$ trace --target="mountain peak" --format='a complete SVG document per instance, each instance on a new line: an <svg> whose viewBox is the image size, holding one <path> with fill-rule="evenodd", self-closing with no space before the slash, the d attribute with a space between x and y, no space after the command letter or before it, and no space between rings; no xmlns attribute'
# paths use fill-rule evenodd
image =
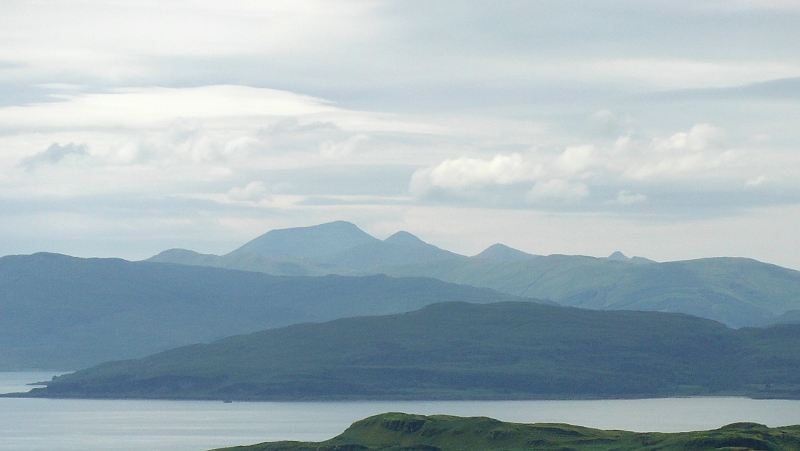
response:
<svg viewBox="0 0 800 451"><path fill-rule="evenodd" d="M610 260L623 261L627 261L630 259L620 251L616 251L607 257Z"/></svg>
<svg viewBox="0 0 800 451"><path fill-rule="evenodd" d="M340 252L358 245L380 241L358 228L355 224L345 221L336 221L313 226L271 230L230 253L252 253L264 255L283 255L313 259Z"/></svg>
<svg viewBox="0 0 800 451"><path fill-rule="evenodd" d="M499 243L497 243L489 247L480 253L474 256L473 258L480 259L498 261L513 261L524 260L537 257L536 255L530 254L510 247Z"/></svg>
<svg viewBox="0 0 800 451"><path fill-rule="evenodd" d="M425 246L430 245L416 236L408 232L404 231L400 231L385 239L384 242L390 244L402 246L419 246L423 245Z"/></svg>

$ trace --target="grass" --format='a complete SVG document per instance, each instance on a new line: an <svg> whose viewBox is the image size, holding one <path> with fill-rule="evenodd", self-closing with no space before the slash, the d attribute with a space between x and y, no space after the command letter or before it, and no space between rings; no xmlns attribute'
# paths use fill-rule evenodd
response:
<svg viewBox="0 0 800 451"><path fill-rule="evenodd" d="M225 451L398 451L402 450L437 451L514 451L518 450L589 451L602 451L651 450L655 451L748 450L800 450L800 426L772 428L752 423L736 423L715 430L677 433L638 433L625 431L601 430L563 424L527 424L509 423L483 417L427 416L398 413L386 413L358 421L337 437L323 442L276 442L230 448Z"/></svg>

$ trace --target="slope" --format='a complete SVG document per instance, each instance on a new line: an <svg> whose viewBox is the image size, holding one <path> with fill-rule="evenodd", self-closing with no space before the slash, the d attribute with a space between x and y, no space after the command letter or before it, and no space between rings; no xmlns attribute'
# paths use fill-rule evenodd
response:
<svg viewBox="0 0 800 451"><path fill-rule="evenodd" d="M0 370L50 369L75 369L114 359L140 357L176 346L218 339L227 336L307 321L323 321L341 317L394 313L412 310L434 302L458 300L474 302L490 302L519 298L473 287L453 285L427 278L395 279L384 276L350 277L339 276L311 277L276 277L260 273L181 265L126 261L118 259L83 259L54 254L0 257Z"/></svg>
<svg viewBox="0 0 800 451"><path fill-rule="evenodd" d="M353 424L340 435L324 442L277 442L228 448L224 451L332 451L336 450L383 451L415 450L436 451L526 451L530 450L621 451L672 451L724 449L729 450L780 450L791 451L800 449L800 425L771 428L756 423L736 423L715 430L673 433L638 433L614 430L608 431L563 424L524 424L503 422L485 417L468 418L442 415L427 416L399 413L386 413L364 419Z"/></svg>
<svg viewBox="0 0 800 451"><path fill-rule="evenodd" d="M561 305L595 309L623 309L679 312L717 320L733 327L756 326L770 323L776 317L790 310L800 309L800 272L744 258L716 258L662 263L636 264L624 261L578 256L552 255L543 257L512 261L491 261L473 258L384 267L374 271L393 276L427 276L450 282L485 287L506 293L552 300Z"/></svg>
<svg viewBox="0 0 800 451"><path fill-rule="evenodd" d="M400 232L383 241L370 236L351 223L340 221L317 226L271 231L226 256L213 256L173 250L155 256L150 260L257 271L282 275L319 275L331 273L349 275L383 274L402 277L432 277L449 282L487 288L514 295L553 300L562 305L598 309L626 309L679 312L717 320L733 327L757 326L788 321L780 315L792 310L800 310L800 272L743 258L716 258L658 263L639 257L628 258L618 251L606 258L561 255L535 256L498 244L491 246L479 254L468 258L431 245L406 232Z"/></svg>
<svg viewBox="0 0 800 451"><path fill-rule="evenodd" d="M624 311L599 311L550 306L525 302L508 302L492 304L441 303L405 314L342 319L320 324L304 324L223 339L212 344L182 347L142 359L109 363L54 379L46 388L33 390L31 396L66 397L280 400L369 399L477 399L639 397L690 395L740 395L786 397L800 397L800 326L733 330L712 321L680 314Z"/></svg>

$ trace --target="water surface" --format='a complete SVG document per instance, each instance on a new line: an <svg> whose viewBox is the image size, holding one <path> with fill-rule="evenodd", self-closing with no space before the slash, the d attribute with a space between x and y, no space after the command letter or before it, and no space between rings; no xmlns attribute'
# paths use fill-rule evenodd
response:
<svg viewBox="0 0 800 451"><path fill-rule="evenodd" d="M61 400L0 398L0 451L46 450L59 451L200 451L218 447L278 440L322 440L335 436L356 420L375 414L390 411L426 414L448 414L464 416L487 416L507 421L528 423L543 422L567 423L599 428L665 432L709 429L740 421L752 421L772 426L800 424L800 401L772 400L754 400L743 398L682 398L627 400L567 401L350 402L295 403L291 402L228 403L199 401ZM46 380L51 377L16 375L16 382L7 374L0 373L0 387L25 387L25 382Z"/></svg>

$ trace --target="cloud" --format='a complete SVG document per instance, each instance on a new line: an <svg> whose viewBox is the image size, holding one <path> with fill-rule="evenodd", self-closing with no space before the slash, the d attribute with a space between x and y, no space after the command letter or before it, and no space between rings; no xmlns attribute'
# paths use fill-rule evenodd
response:
<svg viewBox="0 0 800 451"><path fill-rule="evenodd" d="M637 212L679 211L684 206L686 212L698 210L703 205L716 205L723 210L733 205L757 203L770 196L765 189L742 196L742 189L760 186L771 171L785 171L785 168L763 166L758 153L746 148L738 149L730 148L728 134L724 128L705 123L697 123L689 129L647 139L622 135L612 142L604 138L592 144L566 146L560 150L544 148L509 154L497 154L492 158L459 157L417 169L410 179L409 190L418 200L462 205L470 203L492 208L530 208L546 210L577 209L588 211L618 211L613 206L639 205Z"/></svg>
<svg viewBox="0 0 800 451"><path fill-rule="evenodd" d="M676 133L667 139L654 139L653 144L654 150L663 151L675 150L680 151L684 150L698 152L714 148L720 148L725 142L725 133L723 129L707 124L696 124L687 132Z"/></svg>
<svg viewBox="0 0 800 451"><path fill-rule="evenodd" d="M322 99L280 90L229 85L215 85L190 88L117 88L108 93L83 93L62 96L61 101L0 108L0 126L7 128L29 128L39 130L43 128L100 127L122 127L135 128L148 127L179 118L192 119L266 117L287 117L336 112L338 110Z"/></svg>
<svg viewBox="0 0 800 451"><path fill-rule="evenodd" d="M549 181L537 182L528 193L526 199L532 203L561 202L559 201L576 202L588 196L589 196L589 189L585 184L578 182L572 182L561 179L547 180Z"/></svg>
<svg viewBox="0 0 800 451"><path fill-rule="evenodd" d="M268 192L263 182L259 181L249 182L245 187L235 187L228 191L227 195L231 200L238 201L252 201L257 202L269 198Z"/></svg>
<svg viewBox="0 0 800 451"><path fill-rule="evenodd" d="M320 153L324 158L334 159L349 155L355 149L358 144L368 139L367 134L359 133L350 137L343 141L335 142L328 140L321 144L320 149Z"/></svg>
<svg viewBox="0 0 800 451"><path fill-rule="evenodd" d="M647 198L644 194L635 193L625 190L621 190L617 195L616 199L612 202L621 205L632 205L641 203L646 202Z"/></svg>
<svg viewBox="0 0 800 451"><path fill-rule="evenodd" d="M39 166L47 164L51 165L55 165L70 156L84 156L88 155L87 146L84 144L77 145L73 143L69 143L65 145L60 145L54 142L47 149L36 154L25 158L20 162L19 166L24 168L30 171Z"/></svg>
<svg viewBox="0 0 800 451"><path fill-rule="evenodd" d="M490 160L466 157L444 161L434 167L423 168L418 170L413 174L410 185L411 192L422 196L431 189L438 188L454 190L478 186L495 185L505 185L532 180L536 177L540 169L524 160L520 154L515 153L510 155L497 155Z"/></svg>
<svg viewBox="0 0 800 451"><path fill-rule="evenodd" d="M591 145L577 146L567 147L561 155L559 156L554 165L557 170L563 174L571 176L582 175L589 169L596 164L596 160L595 156L596 152L595 146Z"/></svg>

